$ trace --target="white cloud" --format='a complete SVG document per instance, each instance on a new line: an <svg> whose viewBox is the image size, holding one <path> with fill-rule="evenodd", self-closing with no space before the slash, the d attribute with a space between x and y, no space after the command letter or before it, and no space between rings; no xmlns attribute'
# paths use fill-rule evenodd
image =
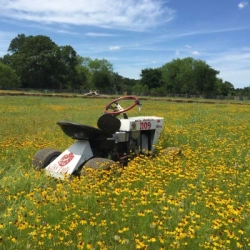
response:
<svg viewBox="0 0 250 250"><path fill-rule="evenodd" d="M1 17L26 21L34 21L40 23L58 23L63 24L86 25L108 28L114 28L128 30L144 30L172 20L175 12L164 4L164 1L146 0L128 0L124 1L104 0L74 0L73 3L68 0L17 0L1 0L0 13Z"/></svg>
<svg viewBox="0 0 250 250"><path fill-rule="evenodd" d="M116 35L105 33L100 33L90 32L85 34L86 36L95 37L109 37L114 36Z"/></svg>
<svg viewBox="0 0 250 250"><path fill-rule="evenodd" d="M196 51L193 51L192 54L195 55L200 55L200 52Z"/></svg>
<svg viewBox="0 0 250 250"><path fill-rule="evenodd" d="M181 55L180 54L179 50L176 50L175 55L177 56Z"/></svg>
<svg viewBox="0 0 250 250"><path fill-rule="evenodd" d="M80 34L76 32L72 32L67 30L58 29L60 30L57 30L58 33L65 34L75 35L79 35Z"/></svg>
<svg viewBox="0 0 250 250"><path fill-rule="evenodd" d="M248 4L248 2L244 1L242 3L241 1L238 5L238 8L241 9L245 8Z"/></svg>
<svg viewBox="0 0 250 250"><path fill-rule="evenodd" d="M237 70L248 69L249 71L250 59L250 50L243 50L241 51L228 51L222 54L219 54L214 58L210 60L209 60L211 64L215 65L217 67L222 68L225 70L232 70L239 69Z"/></svg>
<svg viewBox="0 0 250 250"><path fill-rule="evenodd" d="M179 38L191 36L195 36L205 34L211 34L222 33L238 31L245 30L249 29L249 26L243 26L239 27L225 28L204 29L191 31L185 32L181 32L169 34L167 36L163 36L164 39L164 37L173 38Z"/></svg>
<svg viewBox="0 0 250 250"><path fill-rule="evenodd" d="M189 45L186 45L185 47L191 49L189 48L193 48Z"/></svg>
<svg viewBox="0 0 250 250"><path fill-rule="evenodd" d="M110 45L109 50L113 51L114 50L120 50L121 47L119 46L111 46Z"/></svg>

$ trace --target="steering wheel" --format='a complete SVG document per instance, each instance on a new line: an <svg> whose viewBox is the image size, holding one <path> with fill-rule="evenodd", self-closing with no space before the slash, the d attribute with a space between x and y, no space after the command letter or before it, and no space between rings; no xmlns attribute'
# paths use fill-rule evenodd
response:
<svg viewBox="0 0 250 250"><path fill-rule="evenodd" d="M137 105L141 106L138 98L134 96L123 96L125 97L121 97L114 100L107 105L104 110L104 113L114 115L118 115L127 111L131 109ZM126 100L129 99L134 100L134 103L130 106L129 107L124 109L119 105L118 101L122 100ZM108 111L109 109L114 110L112 111ZM111 106L114 104L115 104L115 107Z"/></svg>

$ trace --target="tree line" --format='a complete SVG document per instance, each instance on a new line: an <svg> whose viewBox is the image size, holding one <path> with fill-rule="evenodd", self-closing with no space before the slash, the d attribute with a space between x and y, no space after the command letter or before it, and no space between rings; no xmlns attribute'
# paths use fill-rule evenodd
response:
<svg viewBox="0 0 250 250"><path fill-rule="evenodd" d="M161 96L169 94L210 95L226 95L244 94L249 95L250 91L249 87L242 89L234 89L234 87L229 81L224 81L217 76L219 72L209 66L206 62L189 57L182 59L175 59L158 68L147 68L141 70L141 80L130 79L122 76L115 72L111 63L105 59L93 59L81 56L69 45L63 46L59 46L48 37L43 35L33 36L27 36L24 34L19 34L10 43L7 54L0 58L0 88L8 89L13 88L52 89L85 89L83 90L97 89L101 91L112 91L133 92L137 94L155 95Z"/></svg>

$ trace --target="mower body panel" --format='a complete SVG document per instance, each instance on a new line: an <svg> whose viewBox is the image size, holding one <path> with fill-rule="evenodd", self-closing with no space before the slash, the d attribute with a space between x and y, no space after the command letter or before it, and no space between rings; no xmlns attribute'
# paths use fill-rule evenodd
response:
<svg viewBox="0 0 250 250"><path fill-rule="evenodd" d="M121 122L120 131L125 131L144 130L149 130L161 128L163 127L163 123L164 119L162 117L148 116L139 116L137 117L131 117L127 119L120 119Z"/></svg>
<svg viewBox="0 0 250 250"><path fill-rule="evenodd" d="M60 178L64 180L65 176L70 175L76 170L85 162L94 156L92 151L88 140L78 140L72 145L67 149L53 161L48 165L45 169L46 174L56 178Z"/></svg>

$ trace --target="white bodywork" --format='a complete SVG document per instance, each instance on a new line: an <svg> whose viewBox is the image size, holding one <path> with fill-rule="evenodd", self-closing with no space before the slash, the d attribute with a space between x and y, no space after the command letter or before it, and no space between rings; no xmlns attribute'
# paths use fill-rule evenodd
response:
<svg viewBox="0 0 250 250"><path fill-rule="evenodd" d="M131 117L127 119L120 119L121 121L121 126L119 131L125 131L123 132L130 131L138 131L140 132L144 130L150 130L155 131L154 135L152 139L152 150L150 151L154 151L155 145L158 141L161 132L163 128L163 124L164 120L162 117L148 116L140 116L138 117ZM147 147L145 142L143 142L147 139L144 137L146 136L142 137L142 150L147 150ZM115 133L119 135L119 132Z"/></svg>
<svg viewBox="0 0 250 250"><path fill-rule="evenodd" d="M141 140L141 146L140 151L148 150L148 138L147 134L142 131L150 131L150 136L151 151L154 151L155 145L158 141L161 131L162 131L164 119L160 117L150 116L139 116L137 117L131 117L127 119L120 119L121 125L119 131L114 134L112 138L109 138L109 140L115 140L116 143L128 141L130 136L131 138ZM46 173L52 177L64 179L66 175L70 175L89 159L93 157L93 153L88 140L78 140L60 155L45 168Z"/></svg>
<svg viewBox="0 0 250 250"><path fill-rule="evenodd" d="M53 161L45 168L46 174L56 178L64 179L66 175L71 175L79 166L92 157L93 157L93 154L91 148L89 144L89 141L85 140L81 140L77 141L66 150Z"/></svg>

